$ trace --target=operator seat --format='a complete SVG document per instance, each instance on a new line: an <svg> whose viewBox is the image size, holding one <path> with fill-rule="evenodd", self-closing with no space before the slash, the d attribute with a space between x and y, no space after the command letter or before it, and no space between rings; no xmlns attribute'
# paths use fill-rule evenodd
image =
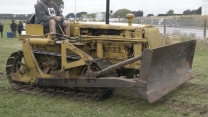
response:
<svg viewBox="0 0 208 117"><path fill-rule="evenodd" d="M35 13L32 13L28 19L27 18L26 24L35 24Z"/></svg>
<svg viewBox="0 0 208 117"><path fill-rule="evenodd" d="M35 24L35 15L33 12L26 21L26 28L25 26L26 30L26 34L29 35L44 35L44 32L43 25L39 24Z"/></svg>

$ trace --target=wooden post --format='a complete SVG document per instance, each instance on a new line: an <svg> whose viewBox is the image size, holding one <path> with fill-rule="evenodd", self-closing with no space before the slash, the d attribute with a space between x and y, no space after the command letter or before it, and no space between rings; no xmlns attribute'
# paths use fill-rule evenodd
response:
<svg viewBox="0 0 208 117"><path fill-rule="evenodd" d="M164 19L164 35L166 35L166 19Z"/></svg>
<svg viewBox="0 0 208 117"><path fill-rule="evenodd" d="M153 18L151 18L151 25L154 25Z"/></svg>
<svg viewBox="0 0 208 117"><path fill-rule="evenodd" d="M206 38L206 19L204 19L204 38Z"/></svg>

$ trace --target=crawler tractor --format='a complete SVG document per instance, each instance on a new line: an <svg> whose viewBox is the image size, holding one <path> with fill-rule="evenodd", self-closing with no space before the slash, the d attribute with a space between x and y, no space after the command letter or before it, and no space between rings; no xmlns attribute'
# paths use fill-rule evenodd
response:
<svg viewBox="0 0 208 117"><path fill-rule="evenodd" d="M55 34L49 33L44 29L42 25L34 24L34 17L31 17L26 25L26 35L19 35L19 39L22 43L22 50L20 50L11 54L7 61L6 73L9 81L14 89L19 91L39 93L44 92L49 92L70 95L79 98L85 98L97 100L112 93L116 87L134 87L143 98L152 103L156 101L170 92L190 79L194 77L192 66L196 42L195 40L172 44L170 40L168 45L164 45L157 28L148 24L144 25L136 24L132 24L133 14L127 14L128 23L119 24L113 23L109 23L109 0L107 0L106 23L98 22L83 22L79 21L75 22L71 22L71 33L70 37L64 35L64 32Z"/></svg>

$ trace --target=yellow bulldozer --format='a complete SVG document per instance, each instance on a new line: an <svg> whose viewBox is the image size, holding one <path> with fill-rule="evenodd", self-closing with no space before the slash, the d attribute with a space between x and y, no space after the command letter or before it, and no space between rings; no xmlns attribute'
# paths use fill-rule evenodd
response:
<svg viewBox="0 0 208 117"><path fill-rule="evenodd" d="M36 93L47 92L57 93L65 95L70 95L79 98L86 98L94 100L98 100L105 96L112 94L115 88L122 87L134 87L142 97L151 103L156 101L184 83L195 76L192 70L192 65L196 43L195 40L165 45L164 46L158 28L157 28L148 24L144 25L136 24L132 24L133 14L127 14L128 23L109 23L109 0L107 0L106 18L106 22L71 22L71 37L68 37L63 34L57 33L45 33L42 25L30 23L31 24L26 24L26 35L19 35L19 39L22 43L22 50L20 50L11 54L7 61L6 69L7 77L13 88L19 91Z"/></svg>

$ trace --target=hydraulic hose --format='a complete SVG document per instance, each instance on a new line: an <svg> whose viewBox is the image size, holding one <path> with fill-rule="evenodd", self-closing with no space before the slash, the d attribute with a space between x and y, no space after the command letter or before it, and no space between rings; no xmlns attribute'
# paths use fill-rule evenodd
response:
<svg viewBox="0 0 208 117"><path fill-rule="evenodd" d="M68 37L58 33L54 34L58 37L62 37L57 39L64 40L63 38L65 38L71 40L75 40L75 41L81 38L81 36L75 37Z"/></svg>

